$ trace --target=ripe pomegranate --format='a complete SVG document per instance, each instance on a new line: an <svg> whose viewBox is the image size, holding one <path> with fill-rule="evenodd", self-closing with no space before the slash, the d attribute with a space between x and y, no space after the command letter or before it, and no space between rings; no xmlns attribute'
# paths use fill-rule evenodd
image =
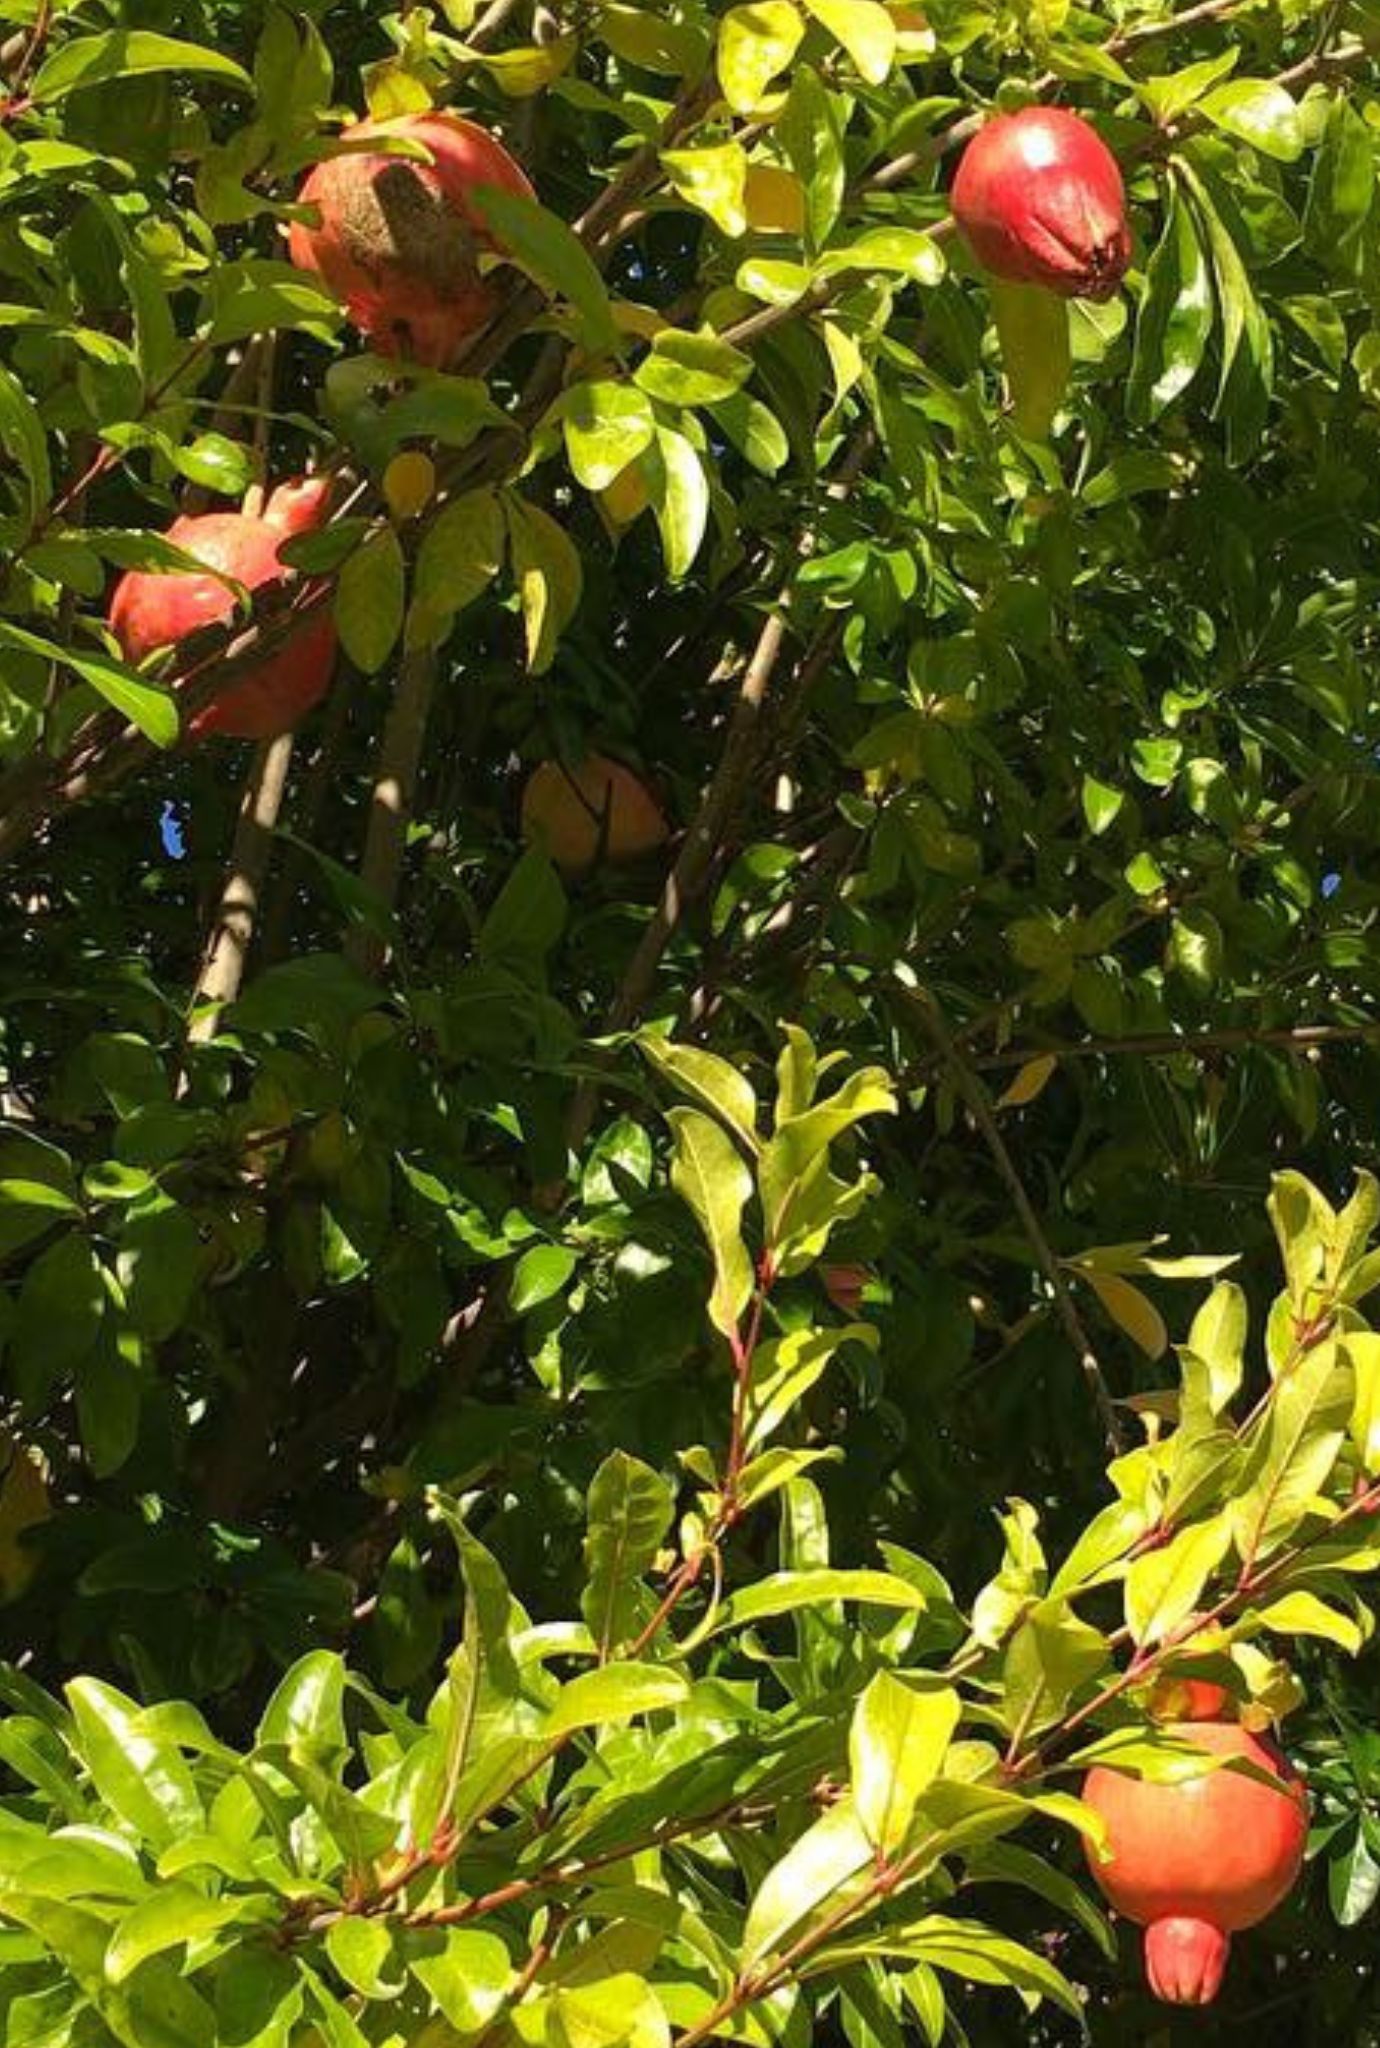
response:
<svg viewBox="0 0 1380 2048"><path fill-rule="evenodd" d="M471 196L478 189L497 188L531 198L532 186L508 152L482 128L445 110L359 123L343 132L342 141L357 143L375 136L400 137L425 146L432 161L363 149L323 160L311 170L297 197L318 210L319 226L295 222L289 236L289 257L299 267L316 273L343 301L352 322L382 355L406 357L428 367L443 368L454 360L465 340L485 325L498 302L492 288L480 278L477 256L497 246Z"/></svg>
<svg viewBox="0 0 1380 2048"><path fill-rule="evenodd" d="M1287 1895L1299 1872L1308 1829L1308 1802L1302 1787L1275 1743L1228 1720L1176 1722L1167 1731L1218 1756L1244 1758L1273 1774L1273 1786L1223 1767L1180 1784L1152 1783L1098 1765L1088 1774L1081 1795L1107 1825L1110 1861L1101 1864L1089 1848L1092 1875L1117 1910L1145 1928L1145 1960L1151 1989L1170 2004L1205 2005L1217 1995L1225 1970L1231 1935L1262 1920Z"/></svg>
<svg viewBox="0 0 1380 2048"><path fill-rule="evenodd" d="M965 149L950 193L954 218L978 262L995 277L1009 282L1041 285L1065 297L1108 298L1116 291L1129 262L1131 247L1121 172L1113 155L1085 119L1064 109L1034 106L989 120Z"/></svg>
<svg viewBox="0 0 1380 2048"><path fill-rule="evenodd" d="M542 846L558 868L576 875L592 867L601 854L613 862L638 858L663 844L669 832L665 817L644 783L625 765L595 752L573 769L553 760L541 763L528 778L521 800L521 827L524 840Z"/></svg>
<svg viewBox="0 0 1380 2048"><path fill-rule="evenodd" d="M210 734L261 740L293 729L327 692L334 667L336 639L329 607L318 607L256 664L187 722L187 735L195 740ZM281 541L315 526L324 515L329 489L326 479L306 478L279 486L258 517L235 511L182 516L169 528L167 537L213 569L235 578L253 591L285 574L277 554ZM117 582L108 617L127 661L138 664L157 649L174 645L200 628L231 619L236 605L231 591L214 576L187 572L129 571Z"/></svg>

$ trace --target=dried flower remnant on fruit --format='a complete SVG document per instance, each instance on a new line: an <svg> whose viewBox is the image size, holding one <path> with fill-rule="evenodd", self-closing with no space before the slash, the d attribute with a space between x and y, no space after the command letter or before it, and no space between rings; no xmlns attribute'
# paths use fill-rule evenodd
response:
<svg viewBox="0 0 1380 2048"><path fill-rule="evenodd" d="M989 120L966 148L953 183L951 201L955 220L979 265L1006 282L1041 285L1065 297L1108 298L1117 290L1129 263L1131 248L1123 182L1116 159L1094 130L1081 116L1060 108L1034 107Z"/></svg>

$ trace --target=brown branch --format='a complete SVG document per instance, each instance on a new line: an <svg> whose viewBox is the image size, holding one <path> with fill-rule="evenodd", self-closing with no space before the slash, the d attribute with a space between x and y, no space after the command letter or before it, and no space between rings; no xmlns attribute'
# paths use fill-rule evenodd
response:
<svg viewBox="0 0 1380 2048"><path fill-rule="evenodd" d="M1380 1021L1351 1026L1318 1024L1272 1028L1235 1027L1194 1034L1141 1034L1118 1039L1097 1039L1073 1045L1027 1046L972 1058L971 1065L983 1071L1014 1068L1045 1057L1064 1062L1115 1056L1190 1056L1207 1059L1217 1050L1243 1050L1273 1046L1300 1053L1332 1044L1367 1042L1380 1036Z"/></svg>
<svg viewBox="0 0 1380 2048"><path fill-rule="evenodd" d="M1025 1234L1053 1296L1055 1307L1088 1383L1109 1450L1115 1456L1123 1449L1123 1434L1102 1368L1056 1257L999 1128L986 1087L957 1048L937 1004L929 995L897 985L896 993L906 1014L917 1024L947 1068L978 1129L1007 1188Z"/></svg>
<svg viewBox="0 0 1380 2048"><path fill-rule="evenodd" d="M391 913L396 901L408 831L412 820L423 746L439 665L438 652L430 647L404 653L380 746L360 875L364 887L380 906ZM345 945L346 958L361 972L376 977L382 970L388 950L378 931L360 924L351 930Z"/></svg>
<svg viewBox="0 0 1380 2048"><path fill-rule="evenodd" d="M293 737L290 732L256 744L239 813L229 868L209 935L192 999L188 1038L194 1043L215 1037L222 1008L235 1000L241 985L292 757Z"/></svg>

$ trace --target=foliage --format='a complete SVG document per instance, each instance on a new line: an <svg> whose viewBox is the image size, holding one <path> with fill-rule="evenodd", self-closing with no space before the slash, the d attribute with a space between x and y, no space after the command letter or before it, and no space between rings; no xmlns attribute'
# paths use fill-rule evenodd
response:
<svg viewBox="0 0 1380 2048"><path fill-rule="evenodd" d="M1366 1575L1380 1558L1380 1415L1373 953L1380 298L1373 231L1380 15L1369 0L1235 0L1173 12L1162 0L830 0L369 9L5 1L0 153L0 847L6 970L0 1158L0 1596L9 1662L0 1673L0 2003L7 2042L129 2048L766 2042L1138 2040L1160 2025L1080 1876L1078 1769L1090 1753L1157 1775L1188 1768L1149 1713L1165 1676L1215 1676L1309 1768L1317 1822L1309 1886L1235 1958L1220 2037L1372 2038L1379 1769ZM501 313L446 374L364 354L325 288L284 261L294 190L346 119L454 103L504 136L541 198L488 194ZM1094 118L1126 172L1137 252L1118 299L1002 307L949 229L946 184L976 114L1042 97ZM338 478L332 523L288 548L301 576L141 672L121 661L102 615L114 573L168 567L171 517L315 466ZM180 723L311 607L330 604L348 660L330 703L293 741L283 810L235 835L245 785L262 806L269 753L179 744ZM598 748L638 767L676 827L670 856L563 878L517 828L529 767ZM250 975L210 975L231 838L255 908Z"/></svg>

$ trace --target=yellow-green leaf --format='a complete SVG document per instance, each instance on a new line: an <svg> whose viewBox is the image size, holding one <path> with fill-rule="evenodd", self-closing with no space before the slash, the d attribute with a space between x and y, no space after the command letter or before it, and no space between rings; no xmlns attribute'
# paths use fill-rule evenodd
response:
<svg viewBox="0 0 1380 2048"><path fill-rule="evenodd" d="M810 12L843 47L866 83L882 84L890 73L896 54L897 30L893 18L877 0L805 0Z"/></svg>
<svg viewBox="0 0 1380 2048"><path fill-rule="evenodd" d="M1037 1098L1057 1068L1058 1060L1054 1054L1040 1054L1025 1062L1018 1070L1013 1080L997 1103L997 1108L1012 1108L1026 1105Z"/></svg>
<svg viewBox="0 0 1380 2048"><path fill-rule="evenodd" d="M551 666L560 637L578 608L584 586L580 556L565 529L543 509L508 492L504 498L514 574L518 584L524 622L528 668L534 674L543 673Z"/></svg>
<svg viewBox="0 0 1380 2048"><path fill-rule="evenodd" d="M796 7L787 0L750 0L750 4L732 7L720 24L717 64L718 75L728 104L738 114L750 114L760 103L770 82L788 67L804 34L804 25Z"/></svg>
<svg viewBox="0 0 1380 2048"><path fill-rule="evenodd" d="M1158 1359L1168 1346L1168 1332L1159 1311L1143 1292L1121 1276L1084 1269L1082 1276L1093 1289L1110 1318L1151 1359Z"/></svg>
<svg viewBox="0 0 1380 2048"><path fill-rule="evenodd" d="M748 162L745 150L736 141L715 146L663 151L660 159L678 195L713 221L725 234L735 238L745 233L747 222L745 199Z"/></svg>
<svg viewBox="0 0 1380 2048"><path fill-rule="evenodd" d="M347 559L338 578L335 606L336 623L343 649L357 668L368 674L382 670L397 641L403 622L406 576L403 552L396 532L390 526L380 529Z"/></svg>

